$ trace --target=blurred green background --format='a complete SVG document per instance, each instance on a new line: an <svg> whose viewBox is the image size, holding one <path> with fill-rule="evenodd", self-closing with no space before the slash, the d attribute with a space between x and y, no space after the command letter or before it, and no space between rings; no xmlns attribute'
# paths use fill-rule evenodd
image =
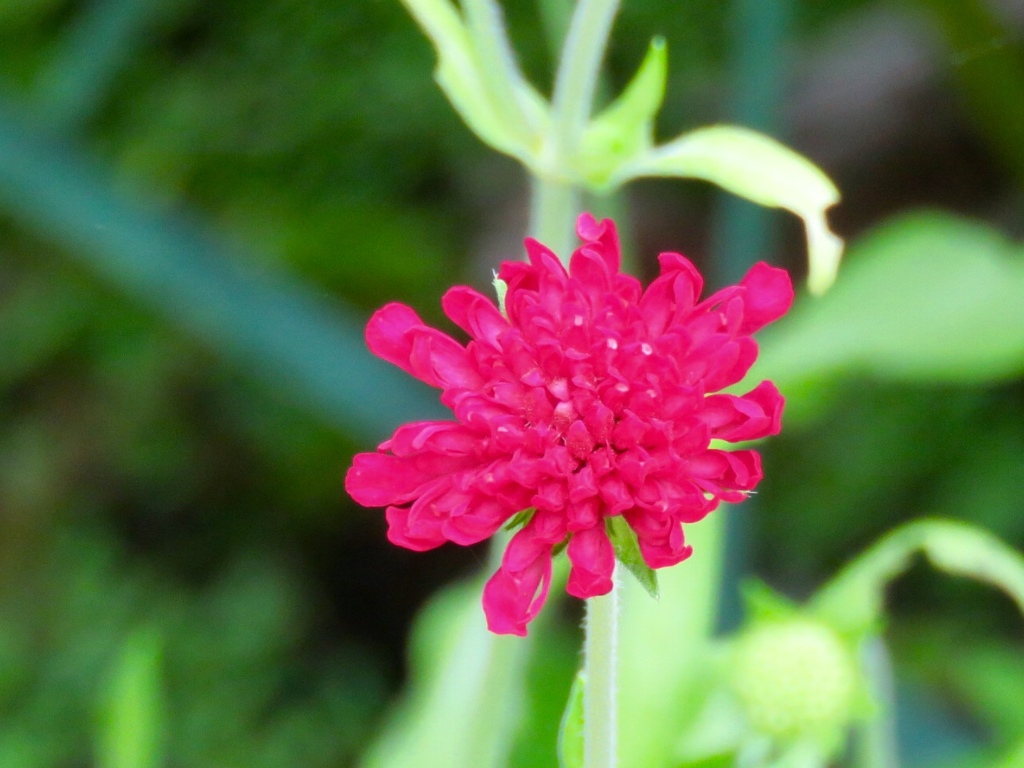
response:
<svg viewBox="0 0 1024 768"><path fill-rule="evenodd" d="M433 52L396 0L220 0L4 0L0 5L0 767L127 766L103 740L132 719L112 701L131 698L133 674L160 676L163 694L138 706L159 708L163 731L139 746L138 766L162 749L165 766L303 768L353 765L404 681L406 632L419 605L440 586L481 566L482 552L449 548L423 556L388 546L381 513L355 507L342 493L341 478L353 451L369 449L402 420L437 414L434 397L372 359L361 344L361 324L376 305L399 299L440 323L439 296L454 281L485 288L491 267L520 253L529 190L519 167L487 150L463 127L431 80ZM726 119L757 123L819 162L844 192L832 223L854 243L848 268L917 246L954 249L935 269L957 262L957 242L1020 269L1021 252L1000 239L1024 237L1024 2L961 0L808 0L778 3L775 20L750 24L749 3L714 0L627 0L612 38L607 81L615 89L631 75L654 33L668 40L672 71L659 136ZM894 524L926 513L983 523L1016 546L1024 545L1024 329L1000 320L1019 298L968 292L962 282L875 271L865 292L891 298L879 335L897 338L892 359L792 374L790 429L765 449L767 472L757 511L745 517L736 570L751 570L795 597L806 596L846 559ZM901 684L908 765L969 764L976 750L1024 740L1022 627L1007 599L921 570L896 587L891 638ZM640 270L649 277L658 250L681 250L718 275L735 249L801 271L804 254L799 223L779 213L762 220L699 183L654 181L636 184L616 203ZM550 82L552 50L535 0L507 0L506 12L524 68L539 86ZM899 314L922 307L972 318L930 340L935 355L916 367L900 353ZM948 212L943 216L868 231L921 206ZM743 61L756 45L767 45L771 68Z"/></svg>

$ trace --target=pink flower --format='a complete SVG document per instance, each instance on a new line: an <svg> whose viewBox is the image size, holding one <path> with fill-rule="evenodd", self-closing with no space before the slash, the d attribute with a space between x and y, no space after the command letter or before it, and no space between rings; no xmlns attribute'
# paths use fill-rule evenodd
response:
<svg viewBox="0 0 1024 768"><path fill-rule="evenodd" d="M491 300L466 286L453 287L442 299L445 314L472 338L466 346L424 324L411 308L393 303L381 308L369 321L365 337L372 352L442 391L441 401L454 411L455 421L427 421L403 425L373 453L357 454L345 480L348 493L363 506L387 506L388 538L397 545L421 552L449 542L469 546L490 537L522 510L535 509L509 543L500 567L484 588L483 607L491 631L523 635L545 600L551 581L553 550L565 544L572 567L566 591L583 599L609 592L616 560L605 520L620 515L635 532L643 560L653 569L674 565L690 555L682 525L699 521L721 502L741 502L762 477L759 454L752 450L727 451L709 447L711 441L745 441L776 434L784 400L770 381L741 396L717 392L743 379L758 353L751 334L788 311L794 294L788 273L761 262L739 282L699 302L703 280L692 264L678 253L660 254L661 275L644 291L636 279L620 273L619 245L613 222L582 215L576 227L583 244L572 256L568 273L550 249L527 239L528 262L504 262L498 275L507 285L504 316Z"/></svg>

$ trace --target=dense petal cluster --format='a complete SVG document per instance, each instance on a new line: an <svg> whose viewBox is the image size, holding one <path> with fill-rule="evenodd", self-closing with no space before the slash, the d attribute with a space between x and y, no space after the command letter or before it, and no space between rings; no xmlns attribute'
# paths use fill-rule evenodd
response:
<svg viewBox="0 0 1024 768"><path fill-rule="evenodd" d="M522 635L546 598L551 579L553 550L564 545L572 567L566 591L583 599L609 592L616 559L605 522L620 515L636 534L643 559L653 569L676 564L690 555L681 526L700 520L721 502L740 502L762 477L759 455L753 450L726 451L710 447L712 440L735 442L765 437L779 431L783 399L771 382L763 382L742 397L718 391L742 380L758 353L751 334L786 313L794 296L788 273L759 262L740 282L701 301L702 279L692 263L677 253L662 253L660 275L645 291L636 279L620 273L619 245L613 223L583 215L577 224L582 246L573 253L567 271L552 252L532 239L525 242L529 262L504 262L498 275L507 285L504 313L490 299L467 287L453 287L443 298L444 313L472 339L465 345L424 324L412 309L398 303L385 306L371 318L365 335L372 352L442 391L441 401L453 410L456 420L407 423L373 453L357 454L346 478L346 490L365 506L385 506L391 542L421 552L448 542L470 546L491 536L522 510L534 510L509 542L500 567L485 586L483 605L491 631Z"/></svg>

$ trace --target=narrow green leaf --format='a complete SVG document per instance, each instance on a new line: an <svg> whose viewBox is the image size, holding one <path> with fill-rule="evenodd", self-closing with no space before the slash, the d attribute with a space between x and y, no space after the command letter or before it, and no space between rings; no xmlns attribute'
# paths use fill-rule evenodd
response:
<svg viewBox="0 0 1024 768"><path fill-rule="evenodd" d="M508 36L502 7L498 0L461 0L460 4L465 23L474 51L478 70L489 93L503 120L512 123L516 132L525 135L532 135L541 129L546 110L543 100L524 78Z"/></svg>
<svg viewBox="0 0 1024 768"><path fill-rule="evenodd" d="M615 170L624 163L652 147L654 122L664 97L667 71L667 49L663 38L654 38L644 59L636 74L618 98L590 123L583 136L579 162L581 174L588 184L601 188L609 186Z"/></svg>
<svg viewBox="0 0 1024 768"><path fill-rule="evenodd" d="M558 743L559 768L582 768L584 763L584 707L585 675L581 669L575 677L562 718L559 731Z"/></svg>
<svg viewBox="0 0 1024 768"><path fill-rule="evenodd" d="M657 575L644 561L640 551L637 537L635 533L621 516L609 518L607 525L608 533L618 561L622 563L648 593L651 597L658 598L659 592Z"/></svg>
<svg viewBox="0 0 1024 768"><path fill-rule="evenodd" d="M812 610L837 627L852 632L869 633L883 618L884 590L889 583L908 569L916 552L922 552L934 566L949 573L973 579L999 588L1012 598L1024 615L1024 557L987 531L966 523L941 520L923 520L906 525L892 532L852 562L818 594L812 603Z"/></svg>
<svg viewBox="0 0 1024 768"><path fill-rule="evenodd" d="M511 106L500 94L495 94L484 78L479 52L474 49L473 39L459 11L447 0L401 0L434 45L438 60L435 78L455 109L469 128L483 141L494 149L517 158L529 165L540 140L527 126L543 124L546 120L546 106L543 98L524 81L503 84L515 93L516 119L509 119L507 113Z"/></svg>
<svg viewBox="0 0 1024 768"><path fill-rule="evenodd" d="M97 764L99 768L158 768L162 763L162 743L164 720L159 638L154 632L140 631L133 634L126 640L108 682L101 708L97 736Z"/></svg>
<svg viewBox="0 0 1024 768"><path fill-rule="evenodd" d="M527 524L536 512L535 508L530 507L515 514L511 519L504 527L504 531L513 531Z"/></svg>
<svg viewBox="0 0 1024 768"><path fill-rule="evenodd" d="M670 176L705 179L731 192L761 205L789 210L804 220L808 246L809 265L808 288L814 294L823 294L835 280L843 248L842 240L830 231L825 211L839 200L838 190L828 177L809 160L766 135L742 127L720 125L695 130L661 146L651 149L619 168L612 179L614 186L633 178L648 176Z"/></svg>

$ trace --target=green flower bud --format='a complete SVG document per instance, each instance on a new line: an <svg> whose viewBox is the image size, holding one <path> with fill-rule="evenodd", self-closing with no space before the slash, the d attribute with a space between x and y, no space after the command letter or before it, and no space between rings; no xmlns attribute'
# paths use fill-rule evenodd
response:
<svg viewBox="0 0 1024 768"><path fill-rule="evenodd" d="M753 728L760 733L780 739L819 735L827 739L850 723L859 685L858 664L852 649L832 628L808 618L795 617L777 621L754 624L738 638L730 680Z"/></svg>

